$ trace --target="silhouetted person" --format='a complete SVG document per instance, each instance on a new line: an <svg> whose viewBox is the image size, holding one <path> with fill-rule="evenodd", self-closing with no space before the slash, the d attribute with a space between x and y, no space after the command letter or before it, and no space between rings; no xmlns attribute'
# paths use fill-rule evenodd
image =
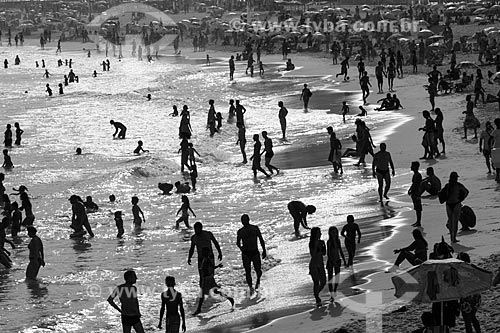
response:
<svg viewBox="0 0 500 333"><path fill-rule="evenodd" d="M38 230L34 227L30 226L27 227L28 235L31 239L31 240L28 246L29 252L29 263L26 270L26 280L36 280L40 267L45 267L44 254L43 243L40 238L36 235Z"/></svg>
<svg viewBox="0 0 500 333"><path fill-rule="evenodd" d="M120 122L117 122L113 120L110 120L110 124L114 126L115 128L115 132L113 135L114 138L115 136L119 139L125 139L126 132L127 128Z"/></svg>
<svg viewBox="0 0 500 333"><path fill-rule="evenodd" d="M259 171L265 174L267 178L271 176L261 167L261 147L262 145L259 139L259 135L258 134L254 134L253 139L255 143L254 144L254 152L252 156L251 155L250 160L254 161L252 163L252 168L254 175L254 177L257 177L257 171Z"/></svg>
<svg viewBox="0 0 500 333"><path fill-rule="evenodd" d="M360 244L361 234L358 224L354 223L354 215L347 215L347 224L343 226L341 234L345 239L345 246L347 250L348 254L348 261L347 266L352 268L356 250L356 234L358 237L357 243Z"/></svg>
<svg viewBox="0 0 500 333"><path fill-rule="evenodd" d="M307 223L307 215L315 213L316 207L312 205L308 205L306 206L303 202L299 201L291 201L287 206L290 214L293 217L295 234L298 238L300 234L299 229L300 224L306 229L310 229Z"/></svg>

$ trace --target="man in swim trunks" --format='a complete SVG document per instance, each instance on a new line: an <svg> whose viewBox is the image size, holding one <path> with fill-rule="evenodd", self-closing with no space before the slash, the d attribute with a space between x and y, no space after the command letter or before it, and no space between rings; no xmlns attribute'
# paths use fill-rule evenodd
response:
<svg viewBox="0 0 500 333"><path fill-rule="evenodd" d="M387 195L390 188L391 182L391 177L389 169L389 165L392 170L392 176L396 175L395 174L395 170L393 162L390 153L386 151L386 143L381 143L379 152L375 153L373 161L372 166L373 177L376 177L378 181L378 192L381 205L383 206L383 197L389 199ZM386 184L384 191L383 189L384 179Z"/></svg>
<svg viewBox="0 0 500 333"><path fill-rule="evenodd" d="M137 277L135 272L131 270L124 272L125 283L120 285L115 288L107 300L110 305L121 313L121 318L123 330L124 333L130 333L132 328L138 333L143 333L144 331L140 318L141 316L139 308L139 303L137 297L137 288L133 285L137 282ZM121 308L113 301L117 296L120 300Z"/></svg>
<svg viewBox="0 0 500 333"><path fill-rule="evenodd" d="M262 275L260 251L258 249L257 238L262 246L262 259L265 259L267 255L264 240L258 227L249 223L250 220L248 214L242 214L241 221L244 226L237 231L237 245L242 253L243 266L245 270L246 280L250 290L250 294L253 294L254 290L258 290L260 285L260 279ZM254 289L252 283L251 266L252 262L257 276L257 281Z"/></svg>
<svg viewBox="0 0 500 333"><path fill-rule="evenodd" d="M300 234L299 230L299 226L302 225L306 229L310 229L307 224L307 218L306 220L308 214L312 214L316 211L316 207L312 205L308 205L306 206L303 202L299 201L292 201L287 205L288 209L294 220L294 225L295 235L298 237Z"/></svg>
<svg viewBox="0 0 500 333"><path fill-rule="evenodd" d="M127 128L120 122L115 122L114 120L110 120L110 124L114 126L115 128L115 133L113 134L113 138L114 137L118 134L117 138L121 139L125 139L126 132Z"/></svg>
<svg viewBox="0 0 500 333"><path fill-rule="evenodd" d="M191 265L191 259L194 253L195 247L198 254L198 267L200 278L200 287L202 282L202 249L206 247L210 249L211 254L210 257L213 258L213 254L212 243L213 243L218 252L218 260L221 261L222 259L222 254L221 249L218 242L214 236L212 232L207 231L203 230L203 226L201 222L196 222L194 225L194 230L195 234L191 238L191 244L188 256L188 264Z"/></svg>

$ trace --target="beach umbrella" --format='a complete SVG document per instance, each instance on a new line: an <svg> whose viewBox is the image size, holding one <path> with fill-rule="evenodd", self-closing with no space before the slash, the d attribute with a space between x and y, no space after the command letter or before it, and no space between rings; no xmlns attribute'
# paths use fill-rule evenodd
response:
<svg viewBox="0 0 500 333"><path fill-rule="evenodd" d="M277 35L273 37L272 36L271 41L273 41L274 42L286 40L286 37L281 35Z"/></svg>
<svg viewBox="0 0 500 333"><path fill-rule="evenodd" d="M456 11L457 9L457 7L452 6L447 8L443 11L446 13L452 13Z"/></svg>
<svg viewBox="0 0 500 333"><path fill-rule="evenodd" d="M421 38L425 38L429 37L433 35L433 32L429 30L425 29L418 31L417 37L420 39Z"/></svg>
<svg viewBox="0 0 500 333"><path fill-rule="evenodd" d="M432 41L430 42L434 42L444 38L443 36L439 35L433 35L427 38L425 39Z"/></svg>
<svg viewBox="0 0 500 333"><path fill-rule="evenodd" d="M325 35L320 32L317 32L312 35L313 39L319 40L323 40L327 37Z"/></svg>
<svg viewBox="0 0 500 333"><path fill-rule="evenodd" d="M403 37L403 35L399 33L396 33L392 34L389 38L388 36L387 40L396 40Z"/></svg>
<svg viewBox="0 0 500 333"><path fill-rule="evenodd" d="M500 81L500 72L495 72L497 73L493 74L490 80L493 81Z"/></svg>
<svg viewBox="0 0 500 333"><path fill-rule="evenodd" d="M417 26L420 26L418 27L422 26L427 28L427 26L428 28L430 24L427 21L423 20L419 20L417 24Z"/></svg>
<svg viewBox="0 0 500 333"><path fill-rule="evenodd" d="M500 13L500 5L493 5L493 6L489 8L489 13L493 14L497 14Z"/></svg>
<svg viewBox="0 0 500 333"><path fill-rule="evenodd" d="M483 29L483 32L487 33L491 31L496 31L497 29L497 27L490 27Z"/></svg>
<svg viewBox="0 0 500 333"><path fill-rule="evenodd" d="M482 14L484 14L488 12L488 9L484 8L479 8L475 10L474 10L473 14L477 15Z"/></svg>
<svg viewBox="0 0 500 333"><path fill-rule="evenodd" d="M477 69L480 67L474 63L470 61L462 61L455 67L458 69Z"/></svg>
<svg viewBox="0 0 500 333"><path fill-rule="evenodd" d="M476 266L457 259L446 259L442 260L429 260L417 266L412 267L399 275L392 277L392 281L395 287L395 297L400 298L407 293L411 293L412 301L416 303L429 303L455 300L469 296L490 289L492 284L493 274Z"/></svg>

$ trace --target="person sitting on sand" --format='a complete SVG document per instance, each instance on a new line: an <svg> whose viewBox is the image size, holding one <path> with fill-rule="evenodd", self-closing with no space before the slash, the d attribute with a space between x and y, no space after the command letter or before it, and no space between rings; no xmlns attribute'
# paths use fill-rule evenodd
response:
<svg viewBox="0 0 500 333"><path fill-rule="evenodd" d="M162 191L162 195L169 195L173 194L171 192L174 186L174 185L167 183L158 183L158 188Z"/></svg>
<svg viewBox="0 0 500 333"><path fill-rule="evenodd" d="M344 152L342 156L343 157L359 157L359 153L358 153L357 149L349 148L347 148ZM354 141L356 144L358 139L356 135L352 135L351 137L352 141Z"/></svg>
<svg viewBox="0 0 500 333"><path fill-rule="evenodd" d="M451 93L452 91L452 87L451 83L447 81L443 78L441 78L438 84L438 90L443 92L445 94Z"/></svg>
<svg viewBox="0 0 500 333"><path fill-rule="evenodd" d="M388 110L392 110L394 107L394 101L390 93L387 93L386 97L377 101L377 103L378 103L382 102L379 108L375 108L375 110L380 111Z"/></svg>
<svg viewBox="0 0 500 333"><path fill-rule="evenodd" d="M428 245L421 232L419 229L414 229L412 233L414 240L410 245L404 248L400 249L395 249L393 254L399 254L394 264L391 268L386 271L388 273L392 272L396 272L402 262L406 259L410 264L414 266L422 263L427 260L427 253Z"/></svg>
<svg viewBox="0 0 500 333"><path fill-rule="evenodd" d="M110 120L110 124L114 126L115 128L115 132L113 135L113 137L117 136L118 139L125 139L126 132L127 128L121 122L117 122L113 120Z"/></svg>
<svg viewBox="0 0 500 333"><path fill-rule="evenodd" d="M176 192L177 194L182 193L190 193L191 189L188 183L181 183L180 181L176 181L174 184L174 185L176 188Z"/></svg>
<svg viewBox="0 0 500 333"><path fill-rule="evenodd" d="M292 63L291 59L287 59L285 71L290 71L295 69L295 65Z"/></svg>
<svg viewBox="0 0 500 333"><path fill-rule="evenodd" d="M422 194L425 192L429 192L429 195L434 196L438 194L441 189L441 182L439 178L435 175L433 167L428 167L426 171L427 177L423 179L420 185L420 189Z"/></svg>
<svg viewBox="0 0 500 333"><path fill-rule="evenodd" d="M306 229L310 229L307 223L307 215L312 214L316 212L316 207L312 205L308 205L306 206L303 202L299 201L292 201L287 205L290 215L293 217L295 234L298 238L300 236L299 227L301 225Z"/></svg>
<svg viewBox="0 0 500 333"><path fill-rule="evenodd" d="M363 106L359 106L360 112L361 113L357 114L357 117L367 116L367 112L366 108L365 110Z"/></svg>
<svg viewBox="0 0 500 333"><path fill-rule="evenodd" d="M404 108L401 103L399 99L396 94L393 94L392 99L394 101L394 105L393 110L398 110Z"/></svg>

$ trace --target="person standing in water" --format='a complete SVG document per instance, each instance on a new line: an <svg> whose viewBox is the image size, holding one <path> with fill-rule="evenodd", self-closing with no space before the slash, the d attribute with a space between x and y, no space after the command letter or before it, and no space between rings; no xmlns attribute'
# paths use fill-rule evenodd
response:
<svg viewBox="0 0 500 333"><path fill-rule="evenodd" d="M182 214L180 218L176 220L176 229L178 229L180 224L180 222L184 222L185 226L189 229L191 228L189 224L189 211L192 213L195 218L196 216L193 210L191 209L189 199L186 195L182 195L181 200L182 200L182 204L178 211L177 210L176 216L181 212L183 213Z"/></svg>
<svg viewBox="0 0 500 333"><path fill-rule="evenodd" d="M145 152L149 152L149 150L144 150L143 147L143 143L140 139L138 142L138 146L136 148L133 153L137 155L138 155L142 152L147 153Z"/></svg>
<svg viewBox="0 0 500 333"><path fill-rule="evenodd" d="M236 100L235 112L236 114L236 125L240 124L243 126L245 126L244 121L244 114L246 113L246 109L241 105L239 100Z"/></svg>
<svg viewBox="0 0 500 333"><path fill-rule="evenodd" d="M284 104L281 100L280 102L279 100L278 105L280 108L278 116L280 123L282 134L282 140L286 140L286 128L287 124L286 117L288 115L288 111L286 107L284 107Z"/></svg>
<svg viewBox="0 0 500 333"><path fill-rule="evenodd" d="M7 170L14 168L14 166L12 162L11 158L8 153L9 153L8 149L4 149L3 151L4 161L2 165L3 168Z"/></svg>
<svg viewBox="0 0 500 333"><path fill-rule="evenodd" d="M4 143L5 147L12 147L12 135L11 124L7 124L6 126L6 130L4 133Z"/></svg>
<svg viewBox="0 0 500 333"><path fill-rule="evenodd" d="M304 107L304 109L307 113L308 109L309 100L312 95L312 93L307 84L304 84L304 88L303 88L301 93L300 100L303 101Z"/></svg>
<svg viewBox="0 0 500 333"><path fill-rule="evenodd" d="M198 255L198 268L200 279L200 286L201 288L203 274L202 273L202 248L209 248L213 258L212 242L218 252L218 260L222 262L222 252L219 244L212 232L203 230L203 226L201 222L196 222L194 225L194 234L191 238L191 244L188 256L188 265L191 265L191 259L194 253L195 247Z"/></svg>
<svg viewBox="0 0 500 333"><path fill-rule="evenodd" d="M367 103L367 99L370 94L370 87L372 87L370 80L366 71L365 70L362 74L362 76L360 79L360 83L362 94L363 102L365 106Z"/></svg>
<svg viewBox="0 0 500 333"><path fill-rule="evenodd" d="M316 207L312 205L308 205L306 206L303 202L299 201L290 201L287 206L288 210L294 221L295 236L298 237L300 236L299 228L301 224L304 229L310 229L307 223L307 215L312 214L316 212Z"/></svg>
<svg viewBox="0 0 500 333"><path fill-rule="evenodd" d="M186 166L188 170L191 170L191 168L188 162L189 162L189 155L190 157L189 150L189 143L185 136L181 141L180 146L180 150L179 148L178 153L181 153L181 173L185 172L184 171L184 166Z"/></svg>
<svg viewBox="0 0 500 333"><path fill-rule="evenodd" d="M45 267L44 254L43 243L40 238L36 235L38 230L34 227L30 226L27 229L28 235L31 239L31 240L28 246L29 252L29 263L26 270L26 280L36 280L40 267Z"/></svg>
<svg viewBox="0 0 500 333"><path fill-rule="evenodd" d="M309 264L309 273L313 281L313 292L316 302L316 307L321 307L322 303L319 295L322 290L326 284L326 275L323 257L326 253L326 246L323 240L321 240L321 230L317 227L313 227L311 230L309 245L309 250L311 258Z"/></svg>
<svg viewBox="0 0 500 333"><path fill-rule="evenodd" d="M259 171L265 174L267 178L271 177L261 166L261 147L262 145L259 139L259 135L258 134L254 134L253 139L255 143L254 144L254 152L252 156L251 155L250 160L253 160L252 168L255 179L257 176L257 171Z"/></svg>
<svg viewBox="0 0 500 333"><path fill-rule="evenodd" d="M14 125L16 132L15 130L16 136L15 145L20 145L21 143L21 137L24 132L20 127L19 123L17 121Z"/></svg>
<svg viewBox="0 0 500 333"><path fill-rule="evenodd" d="M391 155L390 153L386 151L386 144L381 142L380 147L380 151L374 154L374 157L372 165L372 169L373 177L377 179L378 183L378 187L379 201L383 207L383 196L385 199L389 199L387 195L391 185L391 176L389 168L389 165L392 171L392 176L395 177L395 170ZM383 189L384 182L385 180L385 189Z"/></svg>
<svg viewBox="0 0 500 333"><path fill-rule="evenodd" d="M235 111L236 109L234 105L234 100L232 99L230 99L229 104L230 105L228 113L228 117L227 121L228 123L232 123L234 121Z"/></svg>
<svg viewBox="0 0 500 333"><path fill-rule="evenodd" d="M242 163L245 164L247 163L247 156L245 151L246 141L246 135L245 137L246 130L244 126L240 124L237 124L238 128L238 139L236 143L237 146L239 143L241 153L243 158L243 159Z"/></svg>
<svg viewBox="0 0 500 333"><path fill-rule="evenodd" d="M344 266L347 266L347 263L344 254L342 250L341 243L339 237L339 233L338 229L334 226L330 227L328 232L329 238L327 242L327 265L326 265L328 277L328 287L330 295L330 303L333 303L336 296L337 289L339 284L341 264L342 264L341 257L344 263ZM335 285L332 284L333 277L333 273L335 273Z"/></svg>
<svg viewBox="0 0 500 333"><path fill-rule="evenodd" d="M118 232L117 234L117 238L121 238L123 236L124 232L124 224L122 216L122 211L115 211L114 214L114 218L116 227Z"/></svg>
<svg viewBox="0 0 500 333"><path fill-rule="evenodd" d="M69 236L72 237L82 237L85 233L83 226L86 229L90 237L94 237L94 234L89 223L88 218L84 204L82 200L77 195L73 195L68 199L72 205L72 221L71 228L74 229L74 233Z"/></svg>
<svg viewBox="0 0 500 333"><path fill-rule="evenodd" d="M52 89L51 89L49 84L46 84L46 92L47 92L49 97L53 96L52 95Z"/></svg>
<svg viewBox="0 0 500 333"><path fill-rule="evenodd" d="M273 158L274 154L273 149L273 145L272 141L268 136L267 132L263 130L262 135L263 139L264 137L264 149L260 155L263 155L265 152L265 166L267 167L271 174L273 174L273 170L276 170L276 173L279 174L280 170L274 166L270 164L272 158Z"/></svg>
<svg viewBox="0 0 500 333"><path fill-rule="evenodd" d="M160 310L160 316L158 328L162 330L162 322L164 314L166 309L166 316L165 328L167 333L179 333L181 325L181 319L182 321L182 331L185 332L186 330L185 319L185 312L184 310L182 294L175 289L175 278L172 276L167 276L165 279L165 284L168 289L161 294L161 298L162 304Z"/></svg>
<svg viewBox="0 0 500 333"><path fill-rule="evenodd" d="M132 205L133 223L135 228L141 228L142 223L147 221L145 219L144 214L140 207L138 205L139 200L137 196L133 196L131 200Z"/></svg>
<svg viewBox="0 0 500 333"><path fill-rule="evenodd" d="M267 254L264 240L258 226L252 225L251 226L249 217L246 213L241 216L241 222L244 226L237 231L237 240L236 244L242 253L242 260L245 271L246 281L250 291L250 295L252 295L254 291L259 289L262 272L261 256L258 247L257 240L259 240L262 250L262 259L266 258ZM252 282L251 266L252 262L257 278L257 280L254 289Z"/></svg>
<svg viewBox="0 0 500 333"><path fill-rule="evenodd" d="M138 299L137 297L138 293L137 288L133 285L136 283L137 279L136 273L132 270L127 270L124 274L125 283L120 285L115 288L107 300L111 306L120 312L123 330L124 333L131 332L132 328L138 333L143 333L145 332L140 318L141 316ZM121 308L113 301L117 296L120 300Z"/></svg>
<svg viewBox="0 0 500 333"><path fill-rule="evenodd" d="M342 146L340 140L336 138L336 135L331 126L329 126L328 128L327 126L327 131L330 136L330 153L328 159L332 164L334 169L334 172L337 173L340 168L341 174L343 174L343 170L341 158L342 154L341 152Z"/></svg>
<svg viewBox="0 0 500 333"><path fill-rule="evenodd" d="M110 124L114 126L115 128L115 132L113 135L114 138L115 136L119 139L125 139L125 137L127 129L121 122L117 122L113 120L110 120Z"/></svg>
<svg viewBox="0 0 500 333"><path fill-rule="evenodd" d="M216 131L217 133L216 126L216 113L214 105L214 100L210 98L209 103L210 106L207 119L207 127L210 131L210 137L213 137L215 133Z"/></svg>
<svg viewBox="0 0 500 333"><path fill-rule="evenodd" d="M354 221L354 215L347 215L347 224L343 226L341 234L345 239L345 246L348 253L348 260L347 267L353 268L353 264L356 250L356 234L358 237L357 243L359 244L361 239L361 234L359 226Z"/></svg>
<svg viewBox="0 0 500 333"><path fill-rule="evenodd" d="M24 192L20 192L20 198L22 205L19 209L20 211L24 210L25 212L25 218L22 222L23 227L24 226L32 226L34 222L35 218L35 217L32 210L32 205L29 199L28 193Z"/></svg>

